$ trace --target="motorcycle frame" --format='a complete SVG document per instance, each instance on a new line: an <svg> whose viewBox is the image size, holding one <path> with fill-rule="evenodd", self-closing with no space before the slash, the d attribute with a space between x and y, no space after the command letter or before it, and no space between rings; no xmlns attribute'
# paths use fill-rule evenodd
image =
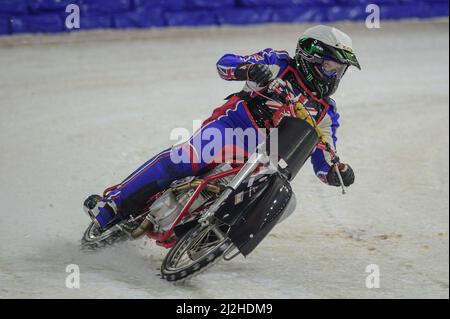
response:
<svg viewBox="0 0 450 319"><path fill-rule="evenodd" d="M173 235L175 227L184 219L191 216L190 208L194 203L197 198L207 185L213 181L227 177L238 173L242 169L243 165L240 165L237 167L229 170L205 177L200 185L196 188L194 192L177 217L172 223L169 229L163 232L156 232L152 230L147 232L147 236L155 241L157 245L167 248L171 248L176 244L176 240L170 240L170 237Z"/></svg>

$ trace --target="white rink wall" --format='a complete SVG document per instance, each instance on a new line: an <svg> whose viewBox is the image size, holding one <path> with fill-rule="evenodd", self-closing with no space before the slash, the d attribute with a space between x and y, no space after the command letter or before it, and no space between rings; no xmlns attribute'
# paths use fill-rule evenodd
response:
<svg viewBox="0 0 450 319"><path fill-rule="evenodd" d="M192 128L192 119L203 119L231 93L240 89L242 83L230 83L219 79L215 69L216 60L225 53L249 54L268 47L294 52L297 38L307 25L277 25L243 28L146 31L100 31L70 35L0 38L0 297L133 298L449 298L449 158L449 47L448 21L383 23L380 30L368 30L361 24L337 24L352 36L364 72L354 70L348 73L335 97L341 117L341 127L338 132L338 150L343 161L350 163L356 171L356 182L343 197L338 189L322 185L307 164L293 184L299 203L296 213L276 228L252 255L217 265L184 286L174 286L157 277L165 250L146 240L131 242L96 253L80 252L78 242L89 220L80 207L85 197L121 180L150 157L171 144L168 133L177 126ZM81 289L67 289L65 285L67 264L79 264L81 272ZM381 274L380 289L366 289L366 266L378 264Z"/></svg>

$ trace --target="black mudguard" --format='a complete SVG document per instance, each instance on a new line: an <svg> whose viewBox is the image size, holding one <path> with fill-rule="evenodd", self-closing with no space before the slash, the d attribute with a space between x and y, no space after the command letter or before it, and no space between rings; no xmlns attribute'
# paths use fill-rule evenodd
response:
<svg viewBox="0 0 450 319"><path fill-rule="evenodd" d="M241 253L246 256L252 252L274 227L278 222L289 202L292 196L292 189L288 181L277 174L273 174L268 182L268 186L255 204L242 214L239 219L230 229L228 236Z"/></svg>
<svg viewBox="0 0 450 319"><path fill-rule="evenodd" d="M294 179L319 142L319 137L315 129L305 121L297 118L288 117L284 117L278 127L278 154L280 158L284 160L287 165L285 170L288 171L290 180Z"/></svg>
<svg viewBox="0 0 450 319"><path fill-rule="evenodd" d="M241 184L225 201L215 214L215 217L222 222L230 226L234 225L245 212L252 208L255 204L265 192L265 191L270 184L271 176L264 176L256 180L250 185L246 182Z"/></svg>

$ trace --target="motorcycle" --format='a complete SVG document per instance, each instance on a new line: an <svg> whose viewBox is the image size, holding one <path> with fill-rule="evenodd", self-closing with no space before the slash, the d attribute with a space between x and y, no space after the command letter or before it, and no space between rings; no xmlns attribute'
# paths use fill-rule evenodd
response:
<svg viewBox="0 0 450 319"><path fill-rule="evenodd" d="M326 143L312 116L303 108L303 116L283 116L277 126L244 164L233 164L223 163L205 174L174 181L167 189L151 197L140 211L132 216L122 219L106 229L101 228L92 213L88 212L92 220L82 238L82 247L92 249L111 245L120 241L137 239L146 236L152 239L157 245L170 249L161 264L161 276L169 282L184 281L204 270L219 260L229 261L239 255L247 256L256 248L275 226L294 212L297 200L290 184L317 146L330 151L336 166L340 160ZM283 108L288 112L293 109L292 93L285 94L279 90L284 102ZM277 150L273 150L271 141L278 141ZM107 197L112 188L105 190L103 196Z"/></svg>

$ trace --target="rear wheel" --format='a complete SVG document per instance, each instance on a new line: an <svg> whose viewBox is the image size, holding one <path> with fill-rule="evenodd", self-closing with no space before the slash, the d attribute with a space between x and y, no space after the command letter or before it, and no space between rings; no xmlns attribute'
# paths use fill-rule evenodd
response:
<svg viewBox="0 0 450 319"><path fill-rule="evenodd" d="M161 271L163 278L171 282L183 281L197 274L211 265L216 261L220 260L225 251L230 247L231 242L225 235L226 226L222 225L209 225L205 226L198 224L182 237L173 248L169 251L162 264Z"/></svg>
<svg viewBox="0 0 450 319"><path fill-rule="evenodd" d="M115 243L126 240L127 238L126 234L120 229L114 226L109 229L102 231L99 228L93 221L86 230L81 240L81 245L82 249L91 250L97 249L102 247L109 246Z"/></svg>

